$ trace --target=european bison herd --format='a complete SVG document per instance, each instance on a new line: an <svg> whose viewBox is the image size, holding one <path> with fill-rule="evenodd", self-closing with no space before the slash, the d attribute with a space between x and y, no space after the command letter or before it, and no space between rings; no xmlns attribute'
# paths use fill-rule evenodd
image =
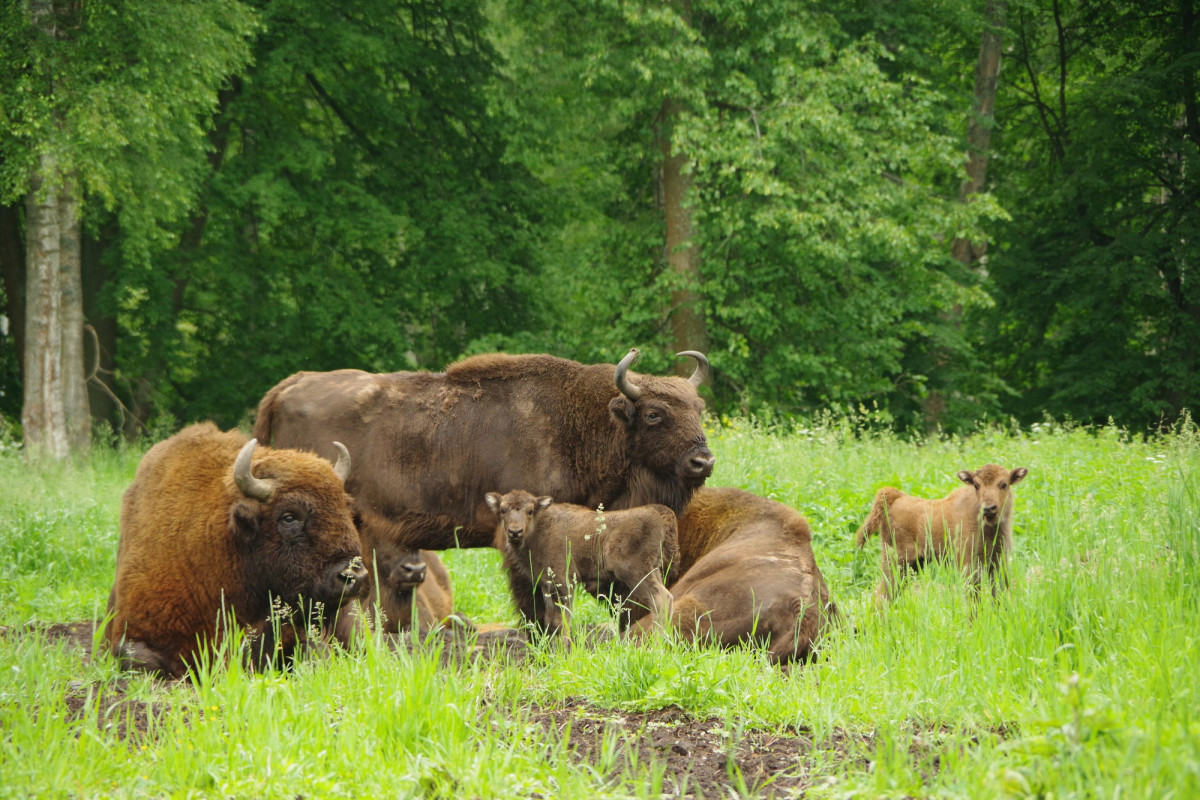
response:
<svg viewBox="0 0 1200 800"><path fill-rule="evenodd" d="M739 489L702 488L715 466L700 420L705 406L697 391L710 366L701 352L680 352L696 362L691 378L640 375L629 371L639 352L633 349L616 365L587 365L546 355L480 355L457 362L442 373L301 372L282 380L260 401L252 438L205 423L186 428L148 451L123 499L116 571L105 634L114 654L128 667L180 678L236 631L246 639L252 667L287 658L296 648L331 641L347 644L364 629L428 632L448 623L474 628L454 613L449 573L435 551L461 546L501 549L514 605L534 636L566 635L575 585L612 603L619 631L634 641L665 634L730 647L753 643L779 663L810 659L841 616L814 558L808 521L793 508ZM1012 488L1027 472L992 465L958 474L966 485L942 500L921 500L887 487L879 491L856 541L881 533L883 576L875 599L889 600L903 574L933 559L952 559L977 586L983 573L1003 584L1011 541Z"/></svg>

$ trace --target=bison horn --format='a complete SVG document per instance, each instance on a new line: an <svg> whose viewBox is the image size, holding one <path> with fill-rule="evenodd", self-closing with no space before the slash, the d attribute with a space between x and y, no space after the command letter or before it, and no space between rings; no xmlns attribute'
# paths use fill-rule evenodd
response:
<svg viewBox="0 0 1200 800"><path fill-rule="evenodd" d="M243 446L234 462L233 475L236 486L247 497L265 502L273 492L275 485L275 481L256 478L251 471L251 464L253 453L257 443L257 439L252 439Z"/></svg>
<svg viewBox="0 0 1200 800"><path fill-rule="evenodd" d="M619 363L616 368L615 375L615 383L620 392L630 399L636 401L641 397L642 390L631 383L627 377L627 372L632 363L640 356L640 351L636 348L632 348L629 352Z"/></svg>
<svg viewBox="0 0 1200 800"><path fill-rule="evenodd" d="M339 453L337 461L334 466L334 472L344 485L350 474L351 460L350 455L346 447L340 442L334 440L333 444Z"/></svg>
<svg viewBox="0 0 1200 800"><path fill-rule="evenodd" d="M690 350L677 353L677 357L682 356L689 356L693 358L697 361L697 365L693 373L688 380L694 386L699 387L703 382L709 370L709 363L705 355L699 352Z"/></svg>

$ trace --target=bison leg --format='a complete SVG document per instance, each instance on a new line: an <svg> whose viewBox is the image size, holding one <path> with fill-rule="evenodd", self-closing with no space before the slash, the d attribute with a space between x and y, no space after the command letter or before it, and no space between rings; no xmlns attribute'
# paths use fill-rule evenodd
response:
<svg viewBox="0 0 1200 800"><path fill-rule="evenodd" d="M623 634L632 622L649 614L663 620L671 615L672 596L659 578L658 570L654 570L633 584L625 602L618 617L618 628Z"/></svg>
<svg viewBox="0 0 1200 800"><path fill-rule="evenodd" d="M531 578L523 569L512 553L506 550L504 557L504 564L514 604L525 622L533 625L539 633L545 632L545 624L546 604L541 592L541 588L536 586Z"/></svg>

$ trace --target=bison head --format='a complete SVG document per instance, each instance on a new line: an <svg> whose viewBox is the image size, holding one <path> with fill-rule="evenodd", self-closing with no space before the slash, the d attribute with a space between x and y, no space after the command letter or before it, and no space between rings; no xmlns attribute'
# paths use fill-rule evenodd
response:
<svg viewBox="0 0 1200 800"><path fill-rule="evenodd" d="M995 464L988 464L976 471L962 470L958 474L959 479L975 488L979 504L980 513L989 524L994 524L1000 516L1006 513L1011 506L1011 489L1027 475L1027 467L1010 470Z"/></svg>
<svg viewBox="0 0 1200 800"><path fill-rule="evenodd" d="M519 547L533 527L535 514L549 506L553 501L552 497L546 496L536 497L525 490L515 490L503 495L495 492L488 493L485 497L485 501L497 518L497 529L496 542L498 546L506 537L509 544L514 547Z"/></svg>
<svg viewBox="0 0 1200 800"><path fill-rule="evenodd" d="M265 448L257 463L252 463L257 441L252 439L240 451L233 466L233 481L243 498L232 504L228 524L233 541L242 552L247 585L259 586L286 604L294 605L302 598L335 608L364 591L367 573L362 561L359 537L344 484L351 463L347 450L339 443L334 443L341 454L335 467L314 454L298 451Z"/></svg>
<svg viewBox="0 0 1200 800"><path fill-rule="evenodd" d="M635 382L627 371L640 352L633 348L616 367L614 378L619 394L610 401L609 410L615 420L626 428L628 434L631 472L629 497L626 506L661 503L680 513L692 493L712 474L715 458L708 446L701 422L704 404L697 391L708 370L708 361L704 355L695 351L685 351L676 355L693 357L698 364L689 378L640 376Z"/></svg>

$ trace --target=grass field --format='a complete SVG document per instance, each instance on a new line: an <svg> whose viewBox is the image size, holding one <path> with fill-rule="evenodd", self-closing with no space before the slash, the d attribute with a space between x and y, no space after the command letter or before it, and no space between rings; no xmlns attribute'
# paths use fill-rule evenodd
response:
<svg viewBox="0 0 1200 800"><path fill-rule="evenodd" d="M836 418L806 428L774 429L734 420L709 431L718 466L710 484L742 487L794 506L812 522L816 558L853 627L833 635L818 662L782 672L753 651L721 652L659 640L638 648L619 640L571 648L535 645L523 661L484 657L446 665L436 644L410 652L372 639L356 652L305 660L288 674L251 675L235 665L204 674L193 684L167 684L123 673L100 651L93 658L40 624L99 619L113 576L120 494L132 478L141 450L98 452L87 465L31 468L10 452L0 454L0 689L0 796L424 797L647 797L684 793L835 797L1200 797L1200 439L1194 426L1148 440L1114 429L1076 429L1052 425L912 443ZM877 544L856 552L851 541L876 489L886 484L933 498L956 488L955 471L991 462L1031 469L1017 490L1012 587L996 601L972 604L953 570L932 569L913 581L885 614L874 611L869 598L877 576ZM447 554L459 609L478 622L515 622L496 552L454 551ZM577 602L581 622L606 622L606 612L589 600ZM705 777L698 761L711 755L721 763Z"/></svg>

